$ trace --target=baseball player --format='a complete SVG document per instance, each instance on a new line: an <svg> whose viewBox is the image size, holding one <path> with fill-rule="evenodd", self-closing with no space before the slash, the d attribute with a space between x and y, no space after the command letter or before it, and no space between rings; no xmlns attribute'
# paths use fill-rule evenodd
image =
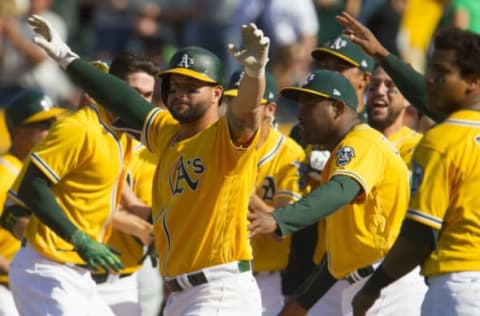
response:
<svg viewBox="0 0 480 316"><path fill-rule="evenodd" d="M368 28L363 25L356 19L344 11L341 16L337 16L337 21L344 26L349 34L348 38L353 42L358 45L369 55L373 57L393 80L400 91L410 103L422 114L427 116L436 122L441 122L445 117L443 114L432 111L427 106L424 76L420 73L416 71L410 66L391 53L382 45Z"/></svg>
<svg viewBox="0 0 480 316"><path fill-rule="evenodd" d="M23 210L12 205L5 205L8 189L12 186L22 167L22 162L26 157L31 149L45 138L51 125L65 110L54 106L51 99L43 93L35 90L26 90L14 98L7 107L5 117L11 140L11 146L8 152L0 156L0 213L3 228L0 228L0 315L18 315L8 284L8 273L11 260L20 247L20 242L7 229L18 235L23 227L24 215L28 216Z"/></svg>
<svg viewBox="0 0 480 316"><path fill-rule="evenodd" d="M362 122L367 122L367 112L364 103L364 94L370 82L373 68L373 59L362 51L360 47L349 40L349 38L343 35L339 35L324 45L313 50L311 54L315 61L314 67L320 69L335 71L340 73L348 79L354 88L358 102L356 109ZM315 315L320 313L326 315L335 315L341 313L341 294L349 285L345 280L339 280L310 310L310 315ZM319 220L316 230L317 237L310 236L310 239L316 239L317 241L313 255L313 260L316 265L320 264L321 259L324 257L326 249L324 244L325 236L325 224ZM311 168L313 163L317 160L324 163L329 153L322 148L311 148L309 158L309 173L317 178L320 178L319 168ZM311 256L311 253L306 253L301 246L296 249L295 253L300 257ZM308 234L316 233L309 226L306 231L295 233L295 235L303 235L302 238L306 239ZM312 188L316 188L319 184L318 179L312 179L313 184ZM319 145L312 144L317 147Z"/></svg>
<svg viewBox="0 0 480 316"><path fill-rule="evenodd" d="M331 155L322 173L322 185L297 202L270 213L256 210L249 214L251 235L276 232L283 236L325 217L325 235L326 255L299 293L298 298L291 301L284 308L285 313L298 312L300 316L306 314L306 309L321 297L336 280L345 279L351 284L342 293L342 314L347 315L351 314L350 304L352 296L365 279L383 259L399 232L409 196L408 169L393 146L381 134L365 124L361 124L356 109L358 103L354 88L346 78L337 72L318 70L308 75L302 88L290 87L284 88L281 93L285 97L299 102L299 119L303 128L303 137L307 143L323 145L327 149L331 151ZM392 314L412 314L410 307L397 303L403 295L411 299L414 293L407 293L400 287L393 286L382 293L381 305L375 312L390 310ZM411 283L406 276L405 284Z"/></svg>
<svg viewBox="0 0 480 316"><path fill-rule="evenodd" d="M261 311L260 294L251 271L250 261L252 256L247 230L247 210L249 198L254 188L257 158L255 147L258 141L259 109L265 85L264 73L267 60L269 41L253 23L242 28L242 44L240 48L230 45L230 50L235 58L244 66L245 74L240 85L237 99L227 111L225 116L218 120L218 107L223 93L221 63L216 56L205 50L197 47L188 47L178 50L171 59L168 68L160 74L162 81L162 96L168 111L156 108L144 100L125 84L90 66L71 51L44 19L33 15L29 20L37 35L33 40L45 49L49 55L62 65L73 79L93 97L113 111L132 129L142 130L142 141L150 151L157 153L161 157L153 179L153 191L152 212L160 270L171 293L165 308L165 315L183 315L187 314L206 315L259 315Z"/></svg>
<svg viewBox="0 0 480 316"><path fill-rule="evenodd" d="M404 125L404 118L406 109L409 105L408 101L403 96L391 78L384 70L381 66L377 65L374 70L372 75L372 79L368 88L367 101L368 124L382 133L393 143L399 152L402 158L411 170L411 159L415 148L423 135Z"/></svg>
<svg viewBox="0 0 480 316"><path fill-rule="evenodd" d="M299 167L304 158L304 150L291 139L283 135L272 127L276 106L277 87L276 82L272 75L267 72L265 75L266 79L266 86L262 101L262 126L258 146L258 160L257 165L258 171L256 183L256 191L250 202L250 208L272 209L287 205L301 198L299 184ZM258 236L252 239L253 257L253 273L260 289L262 304L262 315L278 315L283 305L284 299L281 284L281 272L287 265L289 256L290 238L277 241L267 236ZM229 87L224 94L225 98L231 97L236 98L241 77L245 75L243 71L237 71L231 75Z"/></svg>
<svg viewBox="0 0 480 316"><path fill-rule="evenodd" d="M77 314L80 310L86 315L94 314L113 315L109 307L103 302L91 277L90 270L103 269L110 272L119 270L124 267L118 257L103 244L109 237L111 230L111 220L118 203L125 172L122 164L130 158L129 146L124 146L120 133L114 130L112 124L114 116L97 104L90 104L83 107L73 114L58 121L52 128L47 138L34 149L27 159L22 171L10 193L10 198L33 212L24 232L25 243L14 258L9 272L10 284L17 308L22 315L68 314Z"/></svg>
<svg viewBox="0 0 480 316"><path fill-rule="evenodd" d="M377 298L381 290L416 267L420 264L429 287L422 306L422 315L476 315L480 309L478 290L480 286L480 254L478 246L479 227L478 223L480 199L478 192L480 151L479 151L480 139L480 88L478 82L480 75L478 56L480 52L480 35L453 28L448 28L438 31L434 38L432 55L425 77L428 107L446 117L445 121L427 131L415 151L413 160L412 199L399 237L381 265L358 293L353 302L355 315L365 315L370 308L378 305Z"/></svg>
<svg viewBox="0 0 480 316"><path fill-rule="evenodd" d="M119 257L125 267L117 273L112 273L105 271L96 271L91 275L101 296L116 315L141 315L137 283L137 271L141 268L144 249L144 244L148 245L152 241L150 237L153 233L153 226L146 221L150 213L151 197L151 179L156 163L156 158L145 154L138 142L126 138L125 134L121 136L123 143L133 142L127 145L132 147L132 157L123 167L127 169L127 179L128 185L124 185L123 189L130 187L132 191L133 197L129 199L125 198L126 192L122 192L121 209L114 214L113 221L113 229L107 245L120 253ZM122 54L113 59L109 69L102 69L117 77L126 81L128 85L135 89L144 99L150 102L152 98L156 75L159 71L152 61L140 55L132 54ZM143 214L138 214L133 208L138 206L144 207ZM114 121L113 126L121 125Z"/></svg>
<svg viewBox="0 0 480 316"><path fill-rule="evenodd" d="M355 89L358 102L357 110L362 121L367 122L367 115L366 108L364 104L364 94L370 82L373 65L373 59L362 50L359 46L354 43L346 36L342 34L324 45L313 50L311 54L315 61L314 65L316 69L323 69L335 71L342 73L351 83Z"/></svg>

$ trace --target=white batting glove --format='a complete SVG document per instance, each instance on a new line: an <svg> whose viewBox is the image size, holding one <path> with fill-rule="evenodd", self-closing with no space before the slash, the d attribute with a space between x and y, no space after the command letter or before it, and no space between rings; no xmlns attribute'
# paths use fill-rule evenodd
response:
<svg viewBox="0 0 480 316"><path fill-rule="evenodd" d="M57 61L64 69L74 60L80 56L71 51L70 47L65 43L57 32L53 29L48 21L42 17L37 15L33 15L28 18L28 22L32 27L36 34L33 38L33 42L44 49L48 55Z"/></svg>
<svg viewBox="0 0 480 316"><path fill-rule="evenodd" d="M330 156L330 152L325 150L312 150L311 154L310 155L309 166L309 170L308 175L313 179L319 181L321 178L321 174Z"/></svg>
<svg viewBox="0 0 480 316"><path fill-rule="evenodd" d="M232 56L241 64L245 67L245 73L251 77L258 78L264 76L266 65L268 61L268 52L270 41L268 37L264 36L263 31L257 28L255 24L251 23L247 25L243 25L241 31L242 39L242 43L240 47L237 47L233 44L228 44L228 48Z"/></svg>

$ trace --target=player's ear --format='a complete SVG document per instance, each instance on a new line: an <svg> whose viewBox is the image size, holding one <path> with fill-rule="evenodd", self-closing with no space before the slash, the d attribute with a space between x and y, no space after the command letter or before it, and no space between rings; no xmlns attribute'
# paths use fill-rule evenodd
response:
<svg viewBox="0 0 480 316"><path fill-rule="evenodd" d="M223 95L223 87L220 85L215 85L212 90L214 99L220 101Z"/></svg>
<svg viewBox="0 0 480 316"><path fill-rule="evenodd" d="M332 103L332 105L334 113L334 117L337 118L341 116L344 112L346 107L346 105L343 101L339 100L334 100Z"/></svg>

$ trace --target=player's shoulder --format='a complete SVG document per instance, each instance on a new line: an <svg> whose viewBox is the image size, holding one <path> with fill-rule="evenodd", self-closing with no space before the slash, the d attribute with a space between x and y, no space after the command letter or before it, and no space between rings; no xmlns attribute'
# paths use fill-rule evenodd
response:
<svg viewBox="0 0 480 316"><path fill-rule="evenodd" d="M15 156L9 153L5 153L1 155L0 156L0 173L2 180L6 180L3 178L8 176L6 175L10 175L16 177L20 171L22 167L23 164L21 160L20 160Z"/></svg>
<svg viewBox="0 0 480 316"><path fill-rule="evenodd" d="M458 146L462 146L466 141L479 136L480 134L480 112L463 110L454 113L442 122L429 129L424 135L419 144L419 146L431 148L440 152L444 152Z"/></svg>

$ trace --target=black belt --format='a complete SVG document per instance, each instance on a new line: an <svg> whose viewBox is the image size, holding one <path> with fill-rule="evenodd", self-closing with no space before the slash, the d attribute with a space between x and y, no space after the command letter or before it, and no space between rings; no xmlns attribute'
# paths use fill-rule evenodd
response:
<svg viewBox="0 0 480 316"><path fill-rule="evenodd" d="M374 273L375 269L372 265L369 265L369 266L362 268L359 269L351 273L347 276L346 280L351 284L355 283L369 276Z"/></svg>
<svg viewBox="0 0 480 316"><path fill-rule="evenodd" d="M106 282L108 278L109 274L92 274L91 276L93 280L94 280L96 284L101 284ZM126 273L124 274L120 274L118 275L120 279L123 278L127 277L132 275L132 273Z"/></svg>
<svg viewBox="0 0 480 316"><path fill-rule="evenodd" d="M204 273L205 272L200 271L200 272L188 274L187 277L188 280L192 286L197 286L203 284L208 283L208 281ZM180 284L176 278L169 280L164 280L165 284L170 291L171 292L177 292L185 290ZM251 269L249 261L238 261L238 271L243 272L250 271Z"/></svg>

